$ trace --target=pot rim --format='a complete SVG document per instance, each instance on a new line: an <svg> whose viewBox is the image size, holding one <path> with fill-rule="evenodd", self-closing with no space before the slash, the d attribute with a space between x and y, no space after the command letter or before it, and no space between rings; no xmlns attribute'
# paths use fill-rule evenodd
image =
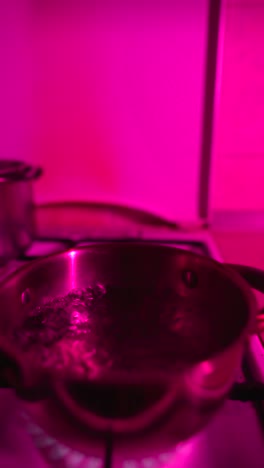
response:
<svg viewBox="0 0 264 468"><path fill-rule="evenodd" d="M248 322L240 335L241 337L246 329L249 334L254 333L256 329L256 321L257 303L256 298L248 282L233 268L211 258L171 246L166 245L153 241L134 240L136 241L127 240L129 241L113 241L101 242L91 241L91 244L80 247L72 247L63 251L55 253L33 260L29 263L23 265L0 281L0 293L11 282L18 279L18 277L46 265L54 260L63 258L66 255L71 256L75 253L87 251L97 249L102 251L110 247L123 248L132 247L143 249L158 249L159 251L179 253L201 260L212 266L212 268L225 276L233 285L238 287L245 299L249 308L249 313Z"/></svg>

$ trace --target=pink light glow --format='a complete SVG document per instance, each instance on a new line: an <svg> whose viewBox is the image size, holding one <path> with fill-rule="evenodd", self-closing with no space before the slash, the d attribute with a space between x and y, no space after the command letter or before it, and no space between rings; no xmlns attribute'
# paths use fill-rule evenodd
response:
<svg viewBox="0 0 264 468"><path fill-rule="evenodd" d="M75 265L76 251L71 251L70 250L69 255L71 259L70 268L71 269L70 274L70 287L71 289L75 289L76 287L76 278L75 273L76 275L75 269Z"/></svg>
<svg viewBox="0 0 264 468"><path fill-rule="evenodd" d="M72 259L75 257L76 253L76 251L71 251L70 250L69 255Z"/></svg>

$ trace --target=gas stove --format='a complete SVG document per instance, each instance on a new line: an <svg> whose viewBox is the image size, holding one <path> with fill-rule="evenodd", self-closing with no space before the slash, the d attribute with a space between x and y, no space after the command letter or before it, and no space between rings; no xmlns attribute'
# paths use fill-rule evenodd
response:
<svg viewBox="0 0 264 468"><path fill-rule="evenodd" d="M34 466L38 468L46 466L92 468L136 468L189 467L230 468L235 466L239 468L262 468L264 461L264 432L262 426L262 412L249 403L227 401L223 407L204 430L186 442L177 444L172 434L165 436L160 430L148 437L122 442L118 440L104 440L99 443L87 439L85 446L77 441L66 443L60 440L41 423L44 419L37 404L25 409L10 391L2 390L2 428L6 431L1 436L4 449L0 455L1 466ZM215 244L207 231L193 232L174 231L161 235L160 230L144 230L137 237L124 239L110 238L104 235L96 239L92 236L75 240L71 238L37 238L22 257L11 262L0 271L1 279L21 266L35 259L73 247L89 245L94 242L117 241L150 241L173 246L211 257L221 262L221 257ZM245 372L251 376L259 378L263 376L264 361L262 355L262 348L257 337L253 337L251 347L245 357ZM238 381L245 381L245 374L242 370L237 377Z"/></svg>

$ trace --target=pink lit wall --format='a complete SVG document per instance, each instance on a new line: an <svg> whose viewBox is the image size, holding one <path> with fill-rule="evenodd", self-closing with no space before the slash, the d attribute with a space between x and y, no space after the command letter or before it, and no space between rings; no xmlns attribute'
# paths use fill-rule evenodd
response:
<svg viewBox="0 0 264 468"><path fill-rule="evenodd" d="M8 7L0 6L5 46L0 59L5 61L6 77L1 76L2 122L0 129L0 154L9 157L22 157L45 168L45 175L35 188L38 202L57 200L98 200L123 203L150 210L171 219L194 219L197 215L197 202L201 128L208 7L208 0L193 0L162 2L162 7L124 7L100 8L82 8L78 2L55 2L56 7L49 9L50 2L31 2L27 0L10 0ZM67 3L78 6L65 9L59 6Z"/></svg>
<svg viewBox="0 0 264 468"><path fill-rule="evenodd" d="M213 194L213 208L221 210L264 210L264 4L263 0L227 0L222 78L219 115L216 136Z"/></svg>

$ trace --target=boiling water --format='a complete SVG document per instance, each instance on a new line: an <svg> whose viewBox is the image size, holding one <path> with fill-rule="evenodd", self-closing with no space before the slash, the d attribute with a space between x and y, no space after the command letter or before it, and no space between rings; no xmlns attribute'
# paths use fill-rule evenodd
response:
<svg viewBox="0 0 264 468"><path fill-rule="evenodd" d="M100 367L105 367L109 365L109 359L105 350L97 345L95 330L94 315L95 309L99 310L104 302L106 290L102 284L97 284L93 287L72 290L65 296L61 297L57 297L29 312L21 326L15 330L14 338L21 349L27 356L27 361L34 366L39 366L57 371L78 374L88 373L93 374L97 372Z"/></svg>
<svg viewBox="0 0 264 468"><path fill-rule="evenodd" d="M29 312L20 327L15 330L14 339L25 355L27 364L38 369L42 368L82 377L95 377L103 370L112 369L129 372L136 370L149 371L166 370L175 372L177 363L195 357L207 346L208 336L208 320L191 304L173 291L166 290L158 291L143 289L105 286L99 283L85 288L72 290L65 296L55 298Z"/></svg>

